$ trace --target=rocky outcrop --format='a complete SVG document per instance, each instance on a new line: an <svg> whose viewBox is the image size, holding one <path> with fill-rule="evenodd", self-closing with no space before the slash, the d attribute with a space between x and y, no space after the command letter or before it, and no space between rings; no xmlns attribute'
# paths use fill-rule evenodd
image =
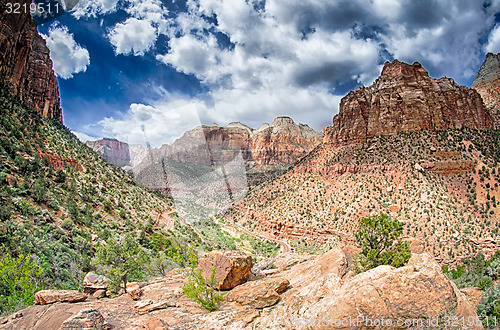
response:
<svg viewBox="0 0 500 330"><path fill-rule="evenodd" d="M35 21L26 13L22 9L20 14L9 14L3 9L0 14L0 74L3 80L9 83L13 89L14 93L18 93L23 101L45 117L62 121L58 86L53 67L45 41L37 32ZM24 0L18 0L19 3L29 5L32 1ZM0 7L5 8L7 0L0 0Z"/></svg>
<svg viewBox="0 0 500 330"><path fill-rule="evenodd" d="M237 287L232 290L224 297L228 301L235 301L242 305L250 306L254 308L259 309L275 305L280 299L280 295L289 287L290 283L287 279L283 279L279 278L275 279L272 278L264 281L254 281L248 282Z"/></svg>
<svg viewBox="0 0 500 330"><path fill-rule="evenodd" d="M493 117L495 129L500 129L500 53L496 54L488 53L485 60L480 69L477 73L471 87L472 88L477 90L481 96L486 107L491 113Z"/></svg>
<svg viewBox="0 0 500 330"><path fill-rule="evenodd" d="M129 145L116 139L108 138L104 138L96 141L87 141L86 145L96 152L97 154L109 163L119 167L127 166L131 164L130 161L130 156Z"/></svg>
<svg viewBox="0 0 500 330"><path fill-rule="evenodd" d="M339 144L363 142L368 138L379 135L391 135L429 130L459 129L463 127L482 129L493 127L493 119L490 113L485 107L480 96L477 91L466 87L457 85L453 79L444 77L436 80L430 77L425 69L416 61L412 66L395 60L386 63L379 78L370 87L359 87L344 97L341 101L338 115L334 116L332 126L325 128L324 139L325 143Z"/></svg>
<svg viewBox="0 0 500 330"><path fill-rule="evenodd" d="M93 330L105 330L110 328L102 315L97 309L93 308L86 308L81 310L77 313L69 318L65 321L63 323L59 329L62 330L72 330L76 329Z"/></svg>
<svg viewBox="0 0 500 330"><path fill-rule="evenodd" d="M198 266L203 272L204 278L208 281L212 274L212 270L215 269L215 288L218 290L229 290L245 282L251 273L252 265L252 259L251 255L237 251L212 251L204 257L199 259Z"/></svg>
<svg viewBox="0 0 500 330"><path fill-rule="evenodd" d="M106 276L102 275L98 275L92 272L90 272L85 275L82 285L83 284L85 294L86 293L92 294L95 292L99 290L107 290L109 286L110 282L110 281Z"/></svg>
<svg viewBox="0 0 500 330"><path fill-rule="evenodd" d="M34 297L34 303L36 304L43 305L50 304L58 302L78 302L85 301L88 297L86 294L78 292L77 290L43 290L37 292Z"/></svg>
<svg viewBox="0 0 500 330"><path fill-rule="evenodd" d="M262 126L258 130L254 131L250 141L250 146L251 160L248 162L252 165L290 165L305 155L315 147L320 142L321 134L315 131L306 125L300 124L296 125L290 117L277 117L270 126Z"/></svg>
<svg viewBox="0 0 500 330"><path fill-rule="evenodd" d="M453 317L467 322L462 329L482 329L474 308L468 302L466 298L443 273L439 265L428 254L414 254L406 266L398 268L382 266L357 275L353 273L347 255L339 249L334 249L320 256L306 256L295 254L283 254L270 260L275 266L272 273L265 270L256 272L251 280L234 288L226 294L217 311L208 313L183 294L182 287L187 281L185 274L173 274L144 286L141 300L137 302L125 295L112 299L73 304L62 303L50 306L31 306L21 311L22 317L9 317L0 328L11 329L31 329L35 323L38 328L57 329L63 321L83 308L98 309L113 329L164 329L168 328L203 329L342 329L376 328L363 323L375 320L393 322L394 326L377 328L407 328L403 326L397 327L397 322L414 322L410 328L431 328L438 320L438 327ZM80 317L76 319L100 319ZM355 322L353 327L349 320Z"/></svg>

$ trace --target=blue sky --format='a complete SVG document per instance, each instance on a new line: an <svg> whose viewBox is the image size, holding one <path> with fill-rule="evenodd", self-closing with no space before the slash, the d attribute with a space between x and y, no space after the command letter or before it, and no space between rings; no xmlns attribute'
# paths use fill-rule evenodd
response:
<svg viewBox="0 0 500 330"><path fill-rule="evenodd" d="M147 143L157 146L171 141L200 123L225 125L236 120L255 128L281 115L287 115L318 130L330 124L342 96L360 84L369 85L379 75L384 62L395 58L410 63L420 61L433 77L449 76L464 85L470 85L487 52L500 52L500 0L483 1L475 0L231 0L81 0L72 11L38 27L47 41L58 77L65 124L83 138L115 137L130 144Z"/></svg>

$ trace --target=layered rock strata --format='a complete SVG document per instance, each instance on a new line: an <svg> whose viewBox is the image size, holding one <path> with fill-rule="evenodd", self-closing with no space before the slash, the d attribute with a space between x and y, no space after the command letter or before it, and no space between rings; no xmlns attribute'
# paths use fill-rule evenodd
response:
<svg viewBox="0 0 500 330"><path fill-rule="evenodd" d="M396 60L386 63L379 78L370 87L359 87L345 96L341 101L338 115L334 116L332 126L325 128L324 141L328 143L339 144L364 142L367 138L379 135L391 135L429 130L459 129L465 127L476 129L492 128L494 124L493 117L483 104L481 97L477 91L464 86L457 85L453 79L444 77L436 80L428 76L428 72L417 62L411 65Z"/></svg>
<svg viewBox="0 0 500 330"><path fill-rule="evenodd" d="M19 94L22 100L45 117L63 121L57 80L53 70L53 64L44 39L38 34L35 22L29 14L21 10L19 14L8 13L4 9L0 13L0 75L12 88L15 94ZM21 9L23 4L29 5L32 1L24 0L15 0L21 4ZM0 7L6 8L7 0L0 0Z"/></svg>

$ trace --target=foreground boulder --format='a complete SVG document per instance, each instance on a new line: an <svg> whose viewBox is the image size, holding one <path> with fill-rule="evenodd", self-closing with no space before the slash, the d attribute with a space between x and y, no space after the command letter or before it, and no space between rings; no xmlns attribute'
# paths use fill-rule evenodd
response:
<svg viewBox="0 0 500 330"><path fill-rule="evenodd" d="M36 304L43 305L50 304L58 302L71 302L69 303L85 301L88 297L87 295L76 290L43 290L36 293L34 297L34 303Z"/></svg>
<svg viewBox="0 0 500 330"><path fill-rule="evenodd" d="M113 329L310 329L422 329L435 328L448 329L445 318L455 317L466 322L461 329L483 329L476 313L466 298L446 276L434 259L427 254L414 253L406 266L398 268L381 266L360 274L354 274L348 257L341 249L334 249L320 256L305 256L297 254L283 254L273 259L273 273L262 271L225 294L225 299L214 313L201 309L199 304L186 297L181 287L189 281L184 273L170 275L150 282L142 288L141 301L135 301L124 295L111 299L97 300L77 304L62 303L46 306L31 306L21 311L21 317L10 316L4 322L0 321L0 329L58 329L64 321L84 308L98 309ZM410 326L397 327L398 322L417 322ZM383 319L385 325L377 327L371 325ZM74 329L87 329L82 326ZM88 319L82 316L76 319Z"/></svg>
<svg viewBox="0 0 500 330"><path fill-rule="evenodd" d="M244 283L251 273L252 265L252 256L246 253L237 251L213 251L204 257L199 259L198 266L203 272L204 278L208 281L212 273L213 266L215 269L215 288L218 290L229 290L240 284Z"/></svg>
<svg viewBox="0 0 500 330"><path fill-rule="evenodd" d="M472 321L465 324L464 329L482 329L481 324L477 317L475 309L471 307L465 297L446 276L433 258L426 254L414 254L406 266L398 268L387 266L380 266L360 274L345 273L339 268L323 275L318 272L309 276L310 285L305 285L292 281L292 288L282 295L281 301L271 313L258 321L257 328L272 328L280 324L287 324L291 327L306 326L311 329L340 329L369 328L375 322L385 321L382 327L407 328L405 322L415 322L424 328L429 328L437 324L440 326L444 325L445 317L457 317ZM306 270L314 270L303 265L295 267L296 279L308 277ZM337 254L341 259L341 252L333 250L326 254Z"/></svg>
<svg viewBox="0 0 500 330"><path fill-rule="evenodd" d="M142 290L138 282L130 282L126 284L126 291L133 300L138 300L140 297L142 293Z"/></svg>
<svg viewBox="0 0 500 330"><path fill-rule="evenodd" d="M93 308L86 308L81 310L77 313L69 318L61 324L60 330L77 330L75 329L84 330L105 330L110 328L102 315L97 309Z"/></svg>
<svg viewBox="0 0 500 330"><path fill-rule="evenodd" d="M235 301L243 305L247 305L255 308L260 309L274 305L280 300L280 294L284 292L289 287L290 283L287 279L273 278L260 281L250 281L235 288L224 297L228 301Z"/></svg>
<svg viewBox="0 0 500 330"><path fill-rule="evenodd" d="M98 290L102 290L106 291L108 289L110 282L109 278L103 275L98 275L92 272L88 272L90 273L87 273L83 280L84 292L87 293L92 294Z"/></svg>

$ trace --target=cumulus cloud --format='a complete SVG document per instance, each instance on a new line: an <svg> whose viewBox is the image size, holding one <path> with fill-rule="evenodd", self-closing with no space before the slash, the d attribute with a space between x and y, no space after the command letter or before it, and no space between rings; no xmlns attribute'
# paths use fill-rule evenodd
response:
<svg viewBox="0 0 500 330"><path fill-rule="evenodd" d="M152 26L150 21L146 20L140 20L132 17L127 19L124 23L119 23L110 31L109 36L110 42L115 48L116 54L127 54L132 53L135 55L142 55L152 47L157 38L157 33L156 28Z"/></svg>
<svg viewBox="0 0 500 330"><path fill-rule="evenodd" d="M171 98L167 101L160 102L150 105L135 103L131 104L129 110L120 118L107 117L98 123L102 128L103 136L111 136L130 144L149 144L153 146L159 146L164 143L172 142L184 132L195 127L200 125L199 113L204 111L205 104L201 101Z"/></svg>
<svg viewBox="0 0 500 330"><path fill-rule="evenodd" d="M151 50L159 35L166 34L168 45L162 53L155 54L158 61L174 68L179 72L197 77L206 92L194 98L190 96L173 99L170 94L164 100L142 109L152 112L151 133L155 141L160 141L162 128L156 123L169 120L165 114L181 106L196 110L199 121L205 123L215 121L222 125L238 120L255 127L280 115L291 115L296 121L309 123L318 130L331 123L331 117L337 112L340 98L359 84L368 85L379 75L384 62L395 58L410 63L418 60L434 77L449 76L463 84L470 82L481 61L483 50L500 52L500 27L493 29L496 14L500 9L500 0L485 1L427 0L341 0L337 1L303 0L187 0L187 11L167 16L161 4L151 0L143 1L128 1L127 13L131 16L125 22L117 24L110 32L110 40L118 53L139 55ZM110 118L100 123L110 132L125 135L128 130L119 131L118 126L139 127L144 124L138 117L134 104L123 119L117 120ZM129 21L141 28L124 28ZM489 35L488 43L485 47L479 42ZM143 132L137 129L134 140Z"/></svg>
<svg viewBox="0 0 500 330"><path fill-rule="evenodd" d="M168 11L163 5L160 0L128 0L124 9L130 16L124 22L118 23L109 31L108 37L115 50L115 54L122 54L126 55L131 54L138 56L142 55L153 47L159 35L167 33L170 25L170 21L167 17Z"/></svg>
<svg viewBox="0 0 500 330"><path fill-rule="evenodd" d="M97 15L101 15L110 13L115 11L117 7L118 0L79 0L76 5L71 12L76 19L92 17L96 17Z"/></svg>
<svg viewBox="0 0 500 330"><path fill-rule="evenodd" d="M486 52L499 53L500 51L500 25L496 25L494 29L492 30L490 36L489 34L488 42L485 46L485 50Z"/></svg>
<svg viewBox="0 0 500 330"><path fill-rule="evenodd" d="M89 52L84 48L75 42L73 35L68 30L66 26L55 26L49 29L48 35L42 35L50 51L55 73L60 77L64 79L68 79L73 77L73 74L86 71L87 67L90 63L90 59Z"/></svg>

